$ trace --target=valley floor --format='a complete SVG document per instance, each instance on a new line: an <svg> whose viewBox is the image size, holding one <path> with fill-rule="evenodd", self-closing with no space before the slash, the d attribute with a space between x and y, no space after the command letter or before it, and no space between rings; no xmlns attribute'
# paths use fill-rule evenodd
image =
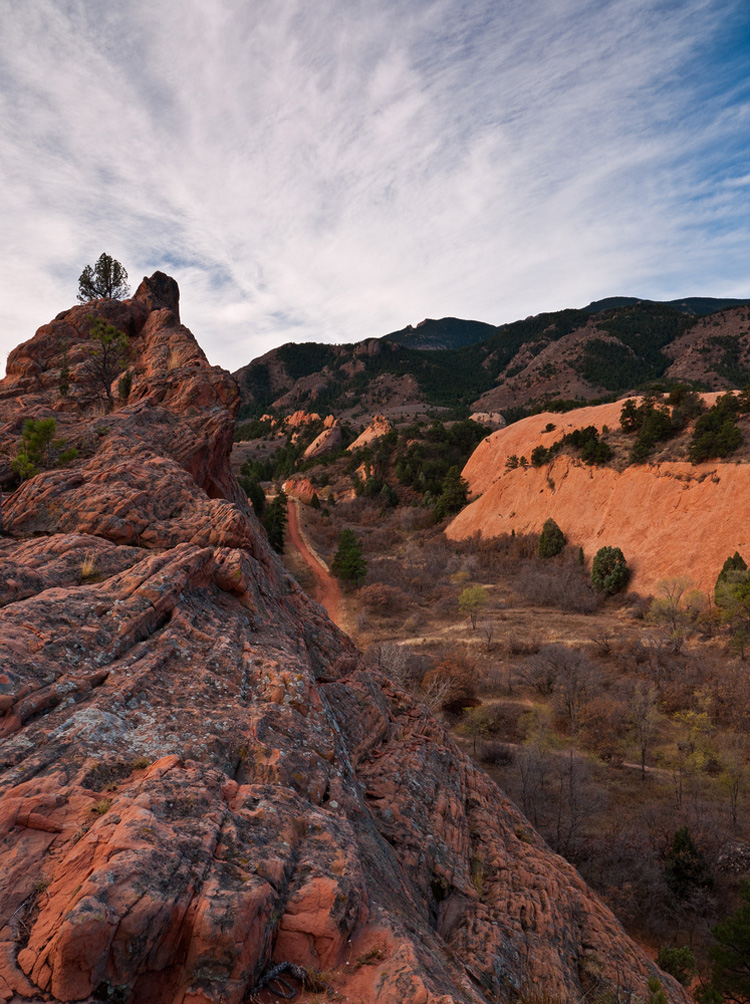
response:
<svg viewBox="0 0 750 1004"><path fill-rule="evenodd" d="M330 518L306 505L292 505L286 561L308 590L336 580L322 566L332 558L339 528L350 525L361 535L370 566L364 587L340 593L338 608L318 592L373 665L377 664L444 718L458 743L486 769L555 849L573 863L652 956L668 946L689 946L704 971L711 927L737 903L738 880L750 870L750 749L748 745L750 674L746 664L727 652L727 639L715 624L688 631L679 645L649 612L653 599L632 594L602 603L592 594L574 553L540 562L530 539L449 542L438 527L420 526L421 510L382 511L360 499L336 506ZM694 855L709 877L679 890L668 881L671 847L680 829L688 831ZM485 593L475 627L459 609L459 596L472 584ZM639 743L637 703L644 700Z"/></svg>

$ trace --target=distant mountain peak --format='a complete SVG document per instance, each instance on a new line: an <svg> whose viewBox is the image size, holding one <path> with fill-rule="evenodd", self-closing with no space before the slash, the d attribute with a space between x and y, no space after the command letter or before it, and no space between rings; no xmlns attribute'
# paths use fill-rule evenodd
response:
<svg viewBox="0 0 750 1004"><path fill-rule="evenodd" d="M662 301L645 298L625 296L614 296L591 302L581 309L588 313L598 313L605 310L609 310L640 303L659 306L669 306L681 312L696 316L704 316L721 310L750 304L750 299L702 297L691 297Z"/></svg>

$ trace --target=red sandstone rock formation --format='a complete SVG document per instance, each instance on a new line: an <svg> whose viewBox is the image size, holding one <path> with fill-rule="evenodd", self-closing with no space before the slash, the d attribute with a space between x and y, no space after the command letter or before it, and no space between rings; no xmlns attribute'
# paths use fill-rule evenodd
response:
<svg viewBox="0 0 750 1004"><path fill-rule="evenodd" d="M570 866L552 853L484 773L456 749L439 723L389 680L363 669L355 649L279 565L230 472L229 451L238 397L233 380L207 360L164 296L170 282L157 274L124 304L102 301L66 312L12 354L8 377L0 383L0 446L13 451L24 417L57 414L59 431L82 451L71 467L41 472L2 501L9 537L0 539L0 998L15 1002L120 1000L132 1004L242 1004L269 964L286 962L329 973L324 979L344 995L384 1004L510 1001L518 985L535 983L572 1001L595 979L645 992L645 979L657 971ZM106 415L87 384L85 318L91 312L130 332L134 381L130 399ZM69 399L59 399L59 335L68 340L73 389ZM686 999L677 984L662 975L671 1002Z"/></svg>
<svg viewBox="0 0 750 1004"><path fill-rule="evenodd" d="M460 539L478 532L487 537L511 532L539 532L547 518L554 518L572 545L583 548L590 560L601 546L620 546L632 571L631 587L649 593L661 579L684 576L702 590L712 589L725 559L736 550L750 554L750 529L747 524L745 502L750 490L750 465L712 462L694 466L688 463L665 463L630 466L620 473L610 467L591 467L572 457L559 455L551 465L505 470L505 460L512 455L529 457L536 445L548 446L566 432L589 425L618 427L622 402L583 408L562 415L547 413L533 416L492 434L480 443L464 469L472 493L481 495L453 519L446 532L451 537ZM551 421L557 427L552 432L543 431ZM717 396L707 394L708 404Z"/></svg>
<svg viewBox="0 0 750 1004"><path fill-rule="evenodd" d="M368 425L352 444L346 449L352 451L368 444L388 434L392 428L390 421L384 415L375 415Z"/></svg>
<svg viewBox="0 0 750 1004"><path fill-rule="evenodd" d="M286 494L306 504L310 503L316 493L315 487L312 483L309 478L301 476L294 476L286 481L283 486Z"/></svg>
<svg viewBox="0 0 750 1004"><path fill-rule="evenodd" d="M288 430L300 428L310 423L320 421L320 416L314 412L310 413L303 410L297 410L292 415L285 418L283 422L284 428Z"/></svg>
<svg viewBox="0 0 750 1004"><path fill-rule="evenodd" d="M340 447L342 442L342 432L337 420L329 421L327 417L325 424L325 428L306 449L303 454L303 459L310 459L315 458L329 452L332 452Z"/></svg>

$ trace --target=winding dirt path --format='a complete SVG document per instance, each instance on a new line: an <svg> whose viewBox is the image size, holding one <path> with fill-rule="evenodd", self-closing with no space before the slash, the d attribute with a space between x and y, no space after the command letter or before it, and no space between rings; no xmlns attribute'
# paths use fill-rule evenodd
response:
<svg viewBox="0 0 750 1004"><path fill-rule="evenodd" d="M341 627L341 598L339 586L322 557L317 553L307 539L301 526L298 499L288 498L288 541L298 552L315 577L314 599L324 607L332 621Z"/></svg>

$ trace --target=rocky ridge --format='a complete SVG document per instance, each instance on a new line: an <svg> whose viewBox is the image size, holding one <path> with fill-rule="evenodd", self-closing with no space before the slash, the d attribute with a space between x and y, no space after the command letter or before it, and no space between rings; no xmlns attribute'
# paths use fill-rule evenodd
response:
<svg viewBox="0 0 750 1004"><path fill-rule="evenodd" d="M320 973L306 991L288 974L302 1001L324 984L346 997L390 1004L512 1001L519 986L539 986L567 1001L606 986L647 997L646 979L658 972L569 864L553 854L484 773L453 745L442 726L386 677L363 669L357 651L279 565L230 470L229 453L239 395L231 376L208 363L191 333L179 323L177 284L157 272L125 303L99 301L65 312L12 353L0 392L0 446L11 458L25 418L51 417L80 455L68 468L41 471L2 500L7 535L0 546L0 1001L120 1001L130 1004L240 1004L252 997L269 965L289 963ZM107 414L89 383L87 331L90 315L106 318L131 338L133 390ZM68 344L71 393L59 397L61 347ZM671 1002L687 999L674 981L659 974ZM13 477L8 460L0 472L6 488Z"/></svg>
<svg viewBox="0 0 750 1004"><path fill-rule="evenodd" d="M265 409L287 412L322 407L347 420L384 413L390 419L414 417L436 407L461 408L488 413L539 404L556 399L591 401L628 393L655 380L692 381L709 390L740 388L750 381L750 307L738 301L688 299L679 305L616 298L582 309L544 313L498 327L450 318L427 322L383 338L336 346L320 344L282 345L235 372L242 393L242 416L258 415ZM441 337L452 332L467 335L468 340ZM700 306L711 314L694 316Z"/></svg>
<svg viewBox="0 0 750 1004"><path fill-rule="evenodd" d="M305 449L303 455L303 460L313 459L340 448L343 439L341 427L336 419L333 422L328 424L321 432Z"/></svg>

